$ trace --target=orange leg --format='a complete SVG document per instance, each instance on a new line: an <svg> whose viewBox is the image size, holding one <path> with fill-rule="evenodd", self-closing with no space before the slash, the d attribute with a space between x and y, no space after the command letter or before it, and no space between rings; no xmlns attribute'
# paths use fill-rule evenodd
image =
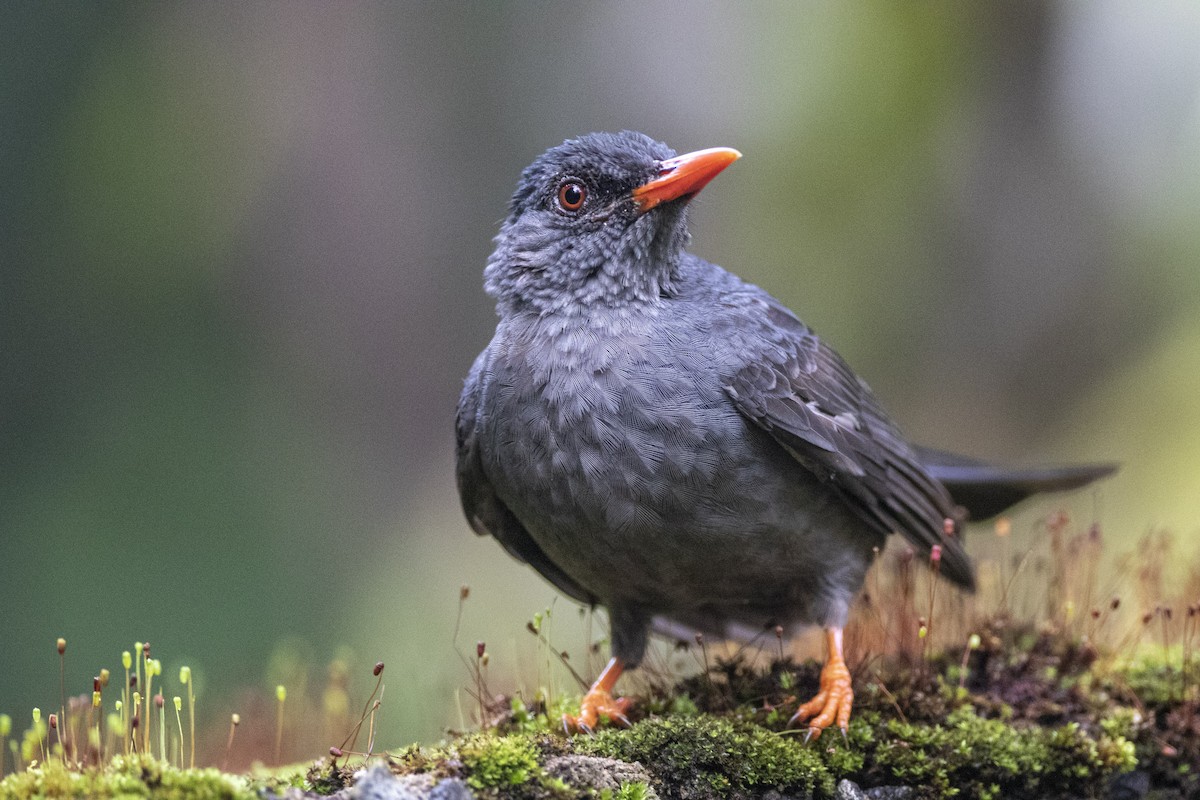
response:
<svg viewBox="0 0 1200 800"><path fill-rule="evenodd" d="M629 700L625 698L614 698L611 693L614 686L624 669L624 665L619 659L614 657L610 661L601 674L582 700L579 717L564 715L562 722L566 732L578 731L589 733L595 728L601 716L628 727L630 723L625 714L629 705Z"/></svg>
<svg viewBox="0 0 1200 800"><path fill-rule="evenodd" d="M844 661L842 644L843 632L841 628L828 628L826 632L827 644L827 659L820 676L820 689L816 696L799 707L789 722L789 726L807 722L811 739L819 736L821 732L835 723L843 732L847 731L854 698L850 674Z"/></svg>

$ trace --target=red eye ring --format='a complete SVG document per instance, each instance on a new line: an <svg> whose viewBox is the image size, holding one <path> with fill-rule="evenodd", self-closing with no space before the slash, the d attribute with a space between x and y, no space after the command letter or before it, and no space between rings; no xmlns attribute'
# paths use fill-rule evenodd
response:
<svg viewBox="0 0 1200 800"><path fill-rule="evenodd" d="M577 181L566 181L560 187L558 193L558 204L564 210L570 212L577 212L582 208L586 200L587 194L586 186Z"/></svg>

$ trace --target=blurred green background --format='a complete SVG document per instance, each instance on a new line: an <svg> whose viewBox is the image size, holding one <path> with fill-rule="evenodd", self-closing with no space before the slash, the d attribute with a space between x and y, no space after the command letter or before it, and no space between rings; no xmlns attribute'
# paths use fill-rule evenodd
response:
<svg viewBox="0 0 1200 800"><path fill-rule="evenodd" d="M587 130L640 129L682 151L727 144L746 154L695 202L693 250L779 295L849 358L915 440L1010 462L1121 460L1121 475L1074 501L1121 548L1153 528L1173 530L1192 551L1200 525L1200 7L1193 3L775 3L97 4L25 2L0 9L0 712L58 706L56 636L66 636L69 690L90 690L90 677L138 640L151 640L172 695L179 663L189 663L204 679L202 707L215 717L250 708L282 679L294 687L308 671L310 701L319 705L325 663L346 658L361 704L376 660L387 662L382 741L428 738L460 719L453 694L472 680L451 646L460 584L470 584L459 649L488 640L494 689L538 680L526 619L553 600L547 585L463 522L453 484L453 411L463 375L495 325L480 273L520 170L545 148ZM560 602L557 646L578 648L583 640L571 608Z"/></svg>

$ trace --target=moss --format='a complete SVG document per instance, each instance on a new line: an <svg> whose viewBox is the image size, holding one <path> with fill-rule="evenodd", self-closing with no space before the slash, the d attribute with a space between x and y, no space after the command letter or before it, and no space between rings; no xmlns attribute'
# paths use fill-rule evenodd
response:
<svg viewBox="0 0 1200 800"><path fill-rule="evenodd" d="M601 791L600 796L601 800L649 800L656 795L645 782L638 781L622 784L616 792L609 790Z"/></svg>
<svg viewBox="0 0 1200 800"><path fill-rule="evenodd" d="M1004 720L983 718L970 706L962 706L937 722L904 722L893 713L864 709L852 721L846 742L833 731L808 744L797 734L772 732L744 718L706 714L668 716L641 721L629 729L606 729L593 737L551 738L539 733L476 733L434 750L412 748L392 755L393 770L461 777L482 797L534 800L645 800L649 798L740 798L761 796L773 790L790 797L830 798L837 779L847 777L865 786L904 784L916 788L919 798L959 798L1101 796L1112 775L1134 766L1134 749L1128 737L1140 729L1137 716L1120 708L1099 722L1094 731L1076 722L1056 727L1018 726ZM25 800L38 796L85 797L250 798L262 783L205 770L179 771L151 759L116 759L106 771L69 772L56 763L10 776L0 786L0 800ZM546 773L546 756L571 751L643 764L652 781L629 780L612 789L580 789Z"/></svg>
<svg viewBox="0 0 1200 800"><path fill-rule="evenodd" d="M1157 649L1143 651L1120 670L1107 676L1106 685L1118 694L1130 693L1146 706L1168 707L1187 699L1195 699L1200 685L1200 664L1190 664L1186 676L1181 666L1184 658L1180 647L1165 653Z"/></svg>
<svg viewBox="0 0 1200 800"><path fill-rule="evenodd" d="M981 718L968 706L952 712L943 724L914 724L891 719L882 726L885 733L865 756L872 768L859 778L869 783L903 783L917 788L921 797L934 798L952 797L979 798L1022 796L1046 798L1100 794L1113 774L1135 767L1133 745L1122 737L1102 733L1093 739L1075 722L1056 728L1018 728L999 720Z"/></svg>
<svg viewBox="0 0 1200 800"><path fill-rule="evenodd" d="M308 769L304 776L304 788L319 796L331 795L345 788L353 783L353 770L347 767L338 765L335 761L323 760L314 763Z"/></svg>
<svg viewBox="0 0 1200 800"><path fill-rule="evenodd" d="M1185 654L1180 646L1168 649L1146 648L1118 668L1099 673L1095 680L1097 696L1107 699L1109 707L1115 701L1137 706L1137 712L1119 707L1105 709L1101 724L1107 730L1117 730L1134 742L1139 769L1148 773L1156 789L1175 791L1186 797L1200 797L1200 777L1193 765L1200 764L1200 665L1193 654Z"/></svg>
<svg viewBox="0 0 1200 800"><path fill-rule="evenodd" d="M707 715L658 718L642 722L627 730L607 730L590 739L575 739L576 751L643 763L651 773L660 796L698 798L756 796L773 789L792 796L830 797L836 780L845 777L867 786L904 784L913 787L921 798L983 798L1021 796L1044 798L1101 795L1114 774L1135 767L1134 747L1126 736L1133 724L1130 714L1119 714L1093 732L1075 722L1056 727L1016 726L1006 720L981 718L970 705L963 705L936 722L903 722L893 715L865 710L853 720L845 743L833 732L807 745L799 736L774 733L745 720Z"/></svg>
<svg viewBox="0 0 1200 800"><path fill-rule="evenodd" d="M890 667L883 665L856 686L858 705L845 740L834 730L807 744L801 732L785 730L797 699L815 688L820 665L777 662L764 671L741 659L721 662L709 673L651 693L633 709L632 717L651 715L629 729L607 728L594 736L562 737L561 712L577 708L578 699L511 701L497 727L429 747L414 746L389 753L387 765L395 773L424 773L430 782L460 778L483 800L652 800L662 798L750 798L777 792L787 797L829 800L842 777L866 787L908 785L918 798L1104 797L1114 774L1136 767L1142 774L1130 777L1182 797L1200 796L1200 700L1195 679L1183 680L1182 653L1150 654L1118 669L1100 669L1089 649L1043 632L1025 639L1026 651L1002 640L973 652L961 682L952 676L961 657ZM213 770L176 770L150 758L118 758L102 770L70 772L54 761L0 781L0 800L25 800L36 797L97 797L238 798L269 795L300 784L301 769L267 778L225 776ZM307 773L303 788L312 793L331 793L352 784L355 767L326 760ZM563 763L604 762L601 756L627 763L601 763L602 777L591 780L563 767Z"/></svg>
<svg viewBox="0 0 1200 800"><path fill-rule="evenodd" d="M538 752L532 741L526 736L515 734L503 736L474 735L463 740L457 748L464 767L468 784L477 789L512 787L526 783L533 777L543 775L538 758Z"/></svg>
<svg viewBox="0 0 1200 800"><path fill-rule="evenodd" d="M606 730L589 739L577 738L575 744L578 752L642 763L655 778L660 797L675 798L747 797L773 789L794 796L831 795L835 780L816 752L794 738L779 735L748 723L707 715L658 718L642 721L627 730Z"/></svg>
<svg viewBox="0 0 1200 800"><path fill-rule="evenodd" d="M456 774L464 778L469 786L482 796L521 800L575 800L583 795L558 777L549 775L543 767L545 756L559 748L542 735L519 733L500 735L493 733L478 733L463 738L447 752L440 755L441 764L437 764L439 753L431 757L436 766L432 771L440 776Z"/></svg>
<svg viewBox="0 0 1200 800"><path fill-rule="evenodd" d="M5 778L0 784L0 800L24 800L39 797L120 798L152 797L168 800L252 800L258 796L243 778L224 774L214 769L179 770L162 764L155 758L133 756L114 758L110 765L103 770L90 769L82 772L69 771L58 762L49 762L41 767L16 773Z"/></svg>

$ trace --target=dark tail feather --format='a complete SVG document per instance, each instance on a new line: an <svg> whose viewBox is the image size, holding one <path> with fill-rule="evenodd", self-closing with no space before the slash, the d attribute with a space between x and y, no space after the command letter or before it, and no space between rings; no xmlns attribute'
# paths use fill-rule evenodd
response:
<svg viewBox="0 0 1200 800"><path fill-rule="evenodd" d="M1037 493L1075 489L1114 473L1118 467L1114 464L1100 464L1024 469L1009 469L957 455L923 447L915 447L918 457L929 474L944 485L956 503L966 508L972 520L983 520L994 516L1027 497Z"/></svg>

